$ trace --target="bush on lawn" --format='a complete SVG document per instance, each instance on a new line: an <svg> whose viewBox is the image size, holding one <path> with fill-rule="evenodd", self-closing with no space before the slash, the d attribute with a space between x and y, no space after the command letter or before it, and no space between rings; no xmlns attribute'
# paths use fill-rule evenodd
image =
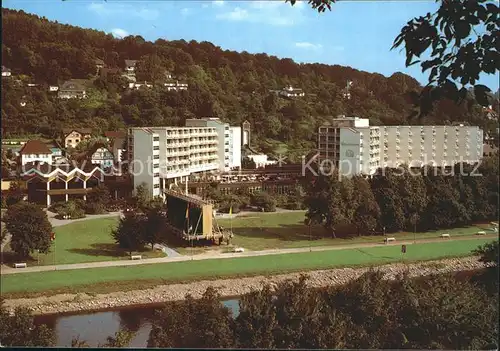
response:
<svg viewBox="0 0 500 351"><path fill-rule="evenodd" d="M251 201L251 204L260 208L264 210L264 212L275 212L276 210L276 200L267 193L265 192L261 192L259 193L253 194Z"/></svg>
<svg viewBox="0 0 500 351"><path fill-rule="evenodd" d="M86 204L82 200L78 201L79 200L74 200L63 203L58 203L51 207L51 211L55 211L60 219L64 218L65 216L69 216L70 219L77 219L85 217L85 212L83 206Z"/></svg>

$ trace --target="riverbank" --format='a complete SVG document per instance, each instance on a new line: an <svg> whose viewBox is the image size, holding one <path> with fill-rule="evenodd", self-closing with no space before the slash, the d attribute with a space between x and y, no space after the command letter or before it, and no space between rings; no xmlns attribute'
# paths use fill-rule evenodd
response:
<svg viewBox="0 0 500 351"><path fill-rule="evenodd" d="M312 287L326 287L345 283L358 277L371 268L340 268L334 269L265 276L258 276L242 278L211 280L205 280L182 284L159 285L148 289L140 289L123 292L115 292L104 294L88 294L84 292L73 294L62 294L32 298L9 299L5 301L5 305L10 311L19 306L27 307L36 315L85 311L92 311L136 305L143 305L182 300L187 293L198 299L210 285L217 289L222 298L244 295L256 289L260 289L267 284L275 284L289 279L296 280L303 274L309 277L308 284ZM407 270L411 277L425 276L431 274L476 270L486 267L483 263L479 262L477 257L465 257L406 264L402 263L384 265L373 268L385 273L387 279L391 279Z"/></svg>

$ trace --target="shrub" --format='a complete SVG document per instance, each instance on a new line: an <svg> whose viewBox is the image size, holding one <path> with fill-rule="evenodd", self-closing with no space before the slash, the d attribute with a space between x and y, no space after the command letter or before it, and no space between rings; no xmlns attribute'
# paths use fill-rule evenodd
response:
<svg viewBox="0 0 500 351"><path fill-rule="evenodd" d="M96 202L90 202L92 203L87 202L85 208L85 213L90 214L102 214L106 213L106 209L104 204L99 202L95 203Z"/></svg>
<svg viewBox="0 0 500 351"><path fill-rule="evenodd" d="M253 205L258 207L264 210L264 212L275 212L276 210L276 200L267 193L263 192L253 194L251 202Z"/></svg>
<svg viewBox="0 0 500 351"><path fill-rule="evenodd" d="M68 215L71 219L77 219L85 217L85 212L82 206L85 202L76 200L77 201L70 201L66 203L59 203L52 206L52 210L56 210L58 218L63 218Z"/></svg>

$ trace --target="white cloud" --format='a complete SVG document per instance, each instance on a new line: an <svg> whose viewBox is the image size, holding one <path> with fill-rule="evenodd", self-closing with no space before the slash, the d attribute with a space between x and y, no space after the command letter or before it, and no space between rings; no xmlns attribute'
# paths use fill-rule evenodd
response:
<svg viewBox="0 0 500 351"><path fill-rule="evenodd" d="M224 1L222 0L216 0L212 2L213 4L214 5L219 7L224 6Z"/></svg>
<svg viewBox="0 0 500 351"><path fill-rule="evenodd" d="M262 23L277 26L291 26L303 20L304 16L300 10L302 5L297 6L298 2L292 7L290 3L286 3L282 1L251 1L246 3L246 7L236 7L232 10L227 10L216 15L216 18L221 20L238 21L242 21L254 23Z"/></svg>
<svg viewBox="0 0 500 351"><path fill-rule="evenodd" d="M144 20L154 20L158 18L160 14L160 10L143 7L138 8L132 4L116 3L117 2L111 3L105 2L107 3L92 3L86 8L90 11L93 12L102 17L136 17L140 18Z"/></svg>
<svg viewBox="0 0 500 351"><path fill-rule="evenodd" d="M249 15L249 13L247 10L237 7L232 11L223 13L217 15L216 18L219 19L223 19L233 21L240 21L248 19Z"/></svg>
<svg viewBox="0 0 500 351"><path fill-rule="evenodd" d="M296 42L295 45L295 47L305 49L317 50L322 49L323 46L320 44L316 44L308 42Z"/></svg>
<svg viewBox="0 0 500 351"><path fill-rule="evenodd" d="M126 30L119 28L115 28L111 30L111 34L116 38L123 38L129 35L129 34Z"/></svg>

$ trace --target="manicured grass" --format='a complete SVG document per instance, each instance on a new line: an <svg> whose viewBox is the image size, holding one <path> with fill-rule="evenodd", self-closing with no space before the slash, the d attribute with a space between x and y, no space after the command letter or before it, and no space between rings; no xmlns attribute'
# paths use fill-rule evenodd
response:
<svg viewBox="0 0 500 351"><path fill-rule="evenodd" d="M118 247L114 242L110 234L111 230L115 228L118 222L118 217L110 217L106 218L92 219L72 223L55 228L56 239L52 244L51 251L47 254L33 254L32 261L28 263L30 266L37 265L69 264L76 263L129 259L128 253ZM144 257L164 257L163 253L158 251L154 252L148 249L140 254ZM9 252L10 247L6 246L5 261L10 263L14 258L9 258Z"/></svg>
<svg viewBox="0 0 500 351"><path fill-rule="evenodd" d="M313 270L347 266L375 265L402 260L400 245L359 249L350 249L250 257L189 261L131 266L28 273L5 275L1 276L2 294L6 298L52 293L79 292L98 293L139 289L143 289L168 282L190 281L204 279L214 279L224 277L236 277ZM429 260L447 257L465 256L470 255L472 250L492 239L479 239L409 245L404 257L404 261Z"/></svg>
<svg viewBox="0 0 500 351"><path fill-rule="evenodd" d="M311 236L309 236L309 227L304 225L305 211L294 211L296 212L272 213L257 213L242 217L238 217L232 220L232 226L235 236L232 242L235 246L243 247L249 250L257 250L304 247L313 246L326 246L355 244L365 242L370 243L383 242L384 236L367 236L355 237L348 239L333 239L329 237L322 226L316 225L311 227ZM491 225L485 225L435 231L411 233L404 232L389 234L387 235L391 237L395 237L398 241L405 240L437 238L443 233L449 233L452 237L472 235L478 231L488 229ZM231 220L225 219L221 219L216 222L227 228L231 228Z"/></svg>

